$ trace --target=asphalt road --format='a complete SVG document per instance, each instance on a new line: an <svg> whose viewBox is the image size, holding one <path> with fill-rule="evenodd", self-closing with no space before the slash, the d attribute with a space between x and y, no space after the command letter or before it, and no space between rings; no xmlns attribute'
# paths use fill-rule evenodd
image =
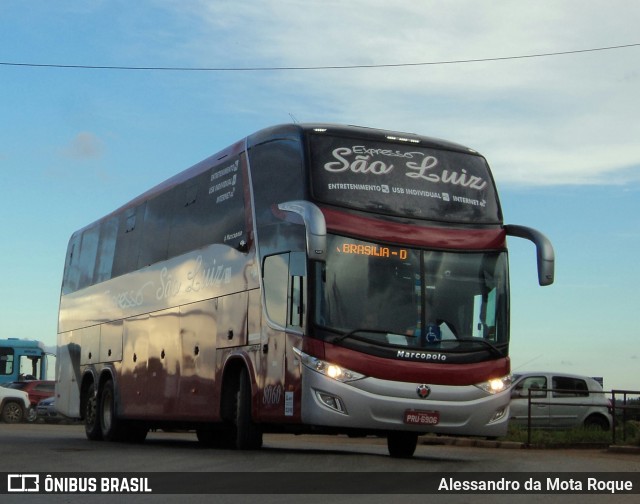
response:
<svg viewBox="0 0 640 504"><path fill-rule="evenodd" d="M283 494L251 495L190 495L187 502L256 502L256 496L260 504L281 503L357 503L423 503L437 498L438 503L496 502L560 502L564 503L639 502L640 495L601 494L595 495L585 490L578 494L562 494L555 490L517 495L491 495L438 493L438 495L426 494L391 495L378 492L381 477L395 482L410 476L437 478L453 474L455 480L469 473L491 473L493 477L504 475L508 481L516 472L520 478L531 475L559 476L564 485L572 474L607 472L614 480L619 473L640 473L640 456L610 452L606 450L533 450L420 444L413 459L392 459L387 455L386 441L371 438L355 439L344 437L316 436L266 435L263 449L254 453L203 448L192 433L152 432L142 445L87 441L80 425L0 424L0 473L48 473L125 472L202 473L203 480L220 478L221 472L246 479L246 491L251 493L252 481L260 481L261 473L277 473L277 483ZM1 503L75 503L111 502L146 503L179 502L186 497L179 495L44 495L6 494L0 496ZM318 493L302 496L289 493L291 486L300 478L323 478L327 473L339 473L342 477L327 480L329 495ZM336 493L336 486L345 481L348 486L357 481L361 494Z"/></svg>

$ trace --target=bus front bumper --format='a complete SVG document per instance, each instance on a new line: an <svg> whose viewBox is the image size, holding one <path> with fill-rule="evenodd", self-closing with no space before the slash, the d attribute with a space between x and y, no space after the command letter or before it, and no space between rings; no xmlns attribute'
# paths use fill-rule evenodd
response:
<svg viewBox="0 0 640 504"><path fill-rule="evenodd" d="M302 366L302 422L308 425L337 428L377 431L410 431L425 433L495 437L504 436L508 428L510 395L508 390L491 394L474 385L460 386L448 386L391 381L368 377L348 382L337 381L313 370Z"/></svg>

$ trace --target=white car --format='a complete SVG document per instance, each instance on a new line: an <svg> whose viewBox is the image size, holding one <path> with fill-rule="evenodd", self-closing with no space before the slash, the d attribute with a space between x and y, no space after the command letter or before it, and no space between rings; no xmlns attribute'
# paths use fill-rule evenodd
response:
<svg viewBox="0 0 640 504"><path fill-rule="evenodd" d="M7 423L19 423L27 420L31 421L34 413L31 407L28 394L23 391L5 387L0 387L0 419Z"/></svg>
<svg viewBox="0 0 640 504"><path fill-rule="evenodd" d="M528 372L530 373L514 374L510 407L510 422L522 426L528 426L528 398L531 390L531 426L535 428L550 428L555 429L581 427L592 427L608 430L612 427L611 403L601 386L595 379L584 376L547 372Z"/></svg>

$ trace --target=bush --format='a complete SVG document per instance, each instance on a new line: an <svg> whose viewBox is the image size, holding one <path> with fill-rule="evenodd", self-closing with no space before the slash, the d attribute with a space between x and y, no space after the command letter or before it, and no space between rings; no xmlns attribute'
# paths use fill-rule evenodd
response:
<svg viewBox="0 0 640 504"><path fill-rule="evenodd" d="M531 446L538 448L561 448L571 446L606 445L611 444L613 434L609 431L604 431L599 429L573 428L574 429L554 430L532 429L531 434ZM528 441L528 433L526 428L511 425L506 440L527 443Z"/></svg>
<svg viewBox="0 0 640 504"><path fill-rule="evenodd" d="M616 432L617 444L637 445L640 446L640 421L634 420L630 420L625 423L624 426L620 425L616 426ZM624 433L625 437L623 440L623 434Z"/></svg>
<svg viewBox="0 0 640 504"><path fill-rule="evenodd" d="M574 429L556 430L532 429L531 434L531 446L537 448L551 448L576 447L594 445L608 445L612 443L612 431L604 431L597 429L575 428ZM619 423L616 427L616 444L623 445L640 446L640 421L630 420L625 423L624 428ZM508 433L504 440L525 443L529 441L526 427L510 425Z"/></svg>

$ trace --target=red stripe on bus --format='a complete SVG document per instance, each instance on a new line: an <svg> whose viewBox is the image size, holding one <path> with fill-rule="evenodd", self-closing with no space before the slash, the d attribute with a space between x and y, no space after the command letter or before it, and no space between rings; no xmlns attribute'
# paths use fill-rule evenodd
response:
<svg viewBox="0 0 640 504"><path fill-rule="evenodd" d="M508 357L475 363L450 364L439 362L419 362L408 360L404 358L384 358L371 355L327 343L325 347L324 358L329 362L342 366L370 377L394 381L460 386L477 384L493 378L498 378L510 374L510 361Z"/></svg>
<svg viewBox="0 0 640 504"><path fill-rule="evenodd" d="M412 246L431 247L442 249L477 250L496 250L506 248L506 234L503 228L475 229L452 229L435 227L417 226L413 224L403 224L365 217L324 207L320 207L325 217L328 230L340 234L358 237L365 240L401 243Z"/></svg>

